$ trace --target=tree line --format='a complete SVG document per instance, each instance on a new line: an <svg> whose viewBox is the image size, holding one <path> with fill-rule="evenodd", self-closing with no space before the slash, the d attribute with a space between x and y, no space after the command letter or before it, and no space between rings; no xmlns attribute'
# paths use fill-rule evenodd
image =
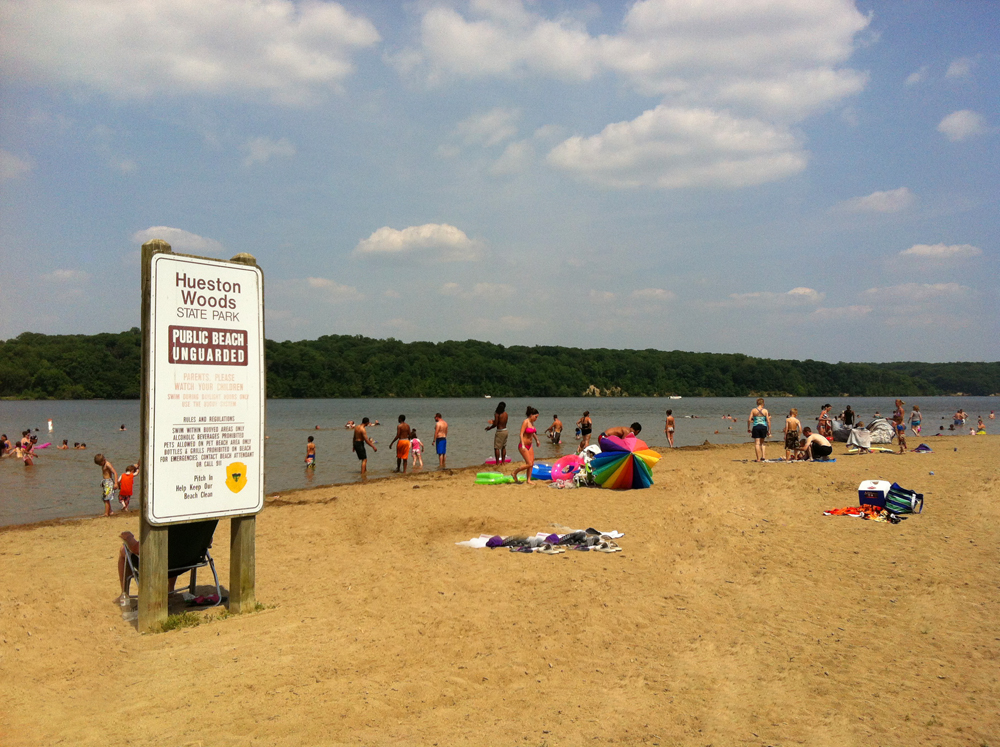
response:
<svg viewBox="0 0 1000 747"><path fill-rule="evenodd" d="M935 363L903 362L880 364L762 359L739 354L694 353L681 351L589 349L548 346L504 346L472 340L429 343L328 334L316 340L265 342L268 397L281 398L478 397L488 394L498 397L561 397L599 393L603 396L839 396L927 396L951 394L984 395L1000 392L1000 363ZM141 335L138 327L124 332L89 335L46 335L28 332L0 343L0 397L30 399L136 399L140 393Z"/></svg>

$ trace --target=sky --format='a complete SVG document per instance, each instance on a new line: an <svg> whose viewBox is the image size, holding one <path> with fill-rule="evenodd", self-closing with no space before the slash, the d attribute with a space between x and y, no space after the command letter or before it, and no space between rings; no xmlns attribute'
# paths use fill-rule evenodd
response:
<svg viewBox="0 0 1000 747"><path fill-rule="evenodd" d="M223 259L249 251L265 273L267 337L295 341L332 333L431 341L477 339L508 345L555 345L742 353L759 357L845 361L1000 360L1000 3L977 0L642 0L633 3L496 0L337 3L318 0L0 0L0 340L29 331L63 335L118 331L140 324L140 246L164 238L176 251Z"/></svg>

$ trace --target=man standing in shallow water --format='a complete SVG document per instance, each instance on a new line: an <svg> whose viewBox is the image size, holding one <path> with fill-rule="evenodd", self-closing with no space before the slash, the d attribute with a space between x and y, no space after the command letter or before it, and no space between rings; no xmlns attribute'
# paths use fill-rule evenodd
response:
<svg viewBox="0 0 1000 747"><path fill-rule="evenodd" d="M507 405L502 400L497 406L495 411L493 420L490 420L485 430L496 429L494 440L495 463L498 469L506 462L506 448L508 437L507 425L508 423L508 415L505 410Z"/></svg>
<svg viewBox="0 0 1000 747"><path fill-rule="evenodd" d="M406 416L402 413L398 418L397 432L395 438L389 443L390 449L395 442L397 445L396 453L397 461L396 473L401 471L406 474L411 444L410 437L410 426L405 422Z"/></svg>
<svg viewBox="0 0 1000 747"><path fill-rule="evenodd" d="M361 463L361 473L362 477L366 476L367 468L367 457L366 444L372 446L373 451L377 452L377 448L367 434L366 426L370 423L369 418L364 417L360 425L356 426L353 433L352 449L356 454Z"/></svg>
<svg viewBox="0 0 1000 747"><path fill-rule="evenodd" d="M439 458L439 468L446 469L446 453L447 443L448 425L440 413L435 413L435 427L433 441L436 447L436 452Z"/></svg>

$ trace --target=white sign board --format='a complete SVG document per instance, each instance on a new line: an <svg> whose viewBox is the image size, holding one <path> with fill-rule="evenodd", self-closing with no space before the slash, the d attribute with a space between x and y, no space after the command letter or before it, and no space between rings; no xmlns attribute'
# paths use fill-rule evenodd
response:
<svg viewBox="0 0 1000 747"><path fill-rule="evenodd" d="M263 275L257 267L158 252L151 258L148 380L147 451L144 457L148 472L147 519L152 525L257 513L263 506L263 460L265 407L263 337Z"/></svg>

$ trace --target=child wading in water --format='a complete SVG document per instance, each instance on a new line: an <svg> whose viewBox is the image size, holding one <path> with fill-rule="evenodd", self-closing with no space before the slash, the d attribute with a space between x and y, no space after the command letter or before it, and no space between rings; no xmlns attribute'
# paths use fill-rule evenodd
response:
<svg viewBox="0 0 1000 747"><path fill-rule="evenodd" d="M129 511L129 507L130 501L133 495L134 485L134 477L137 470L137 465L129 465L121 475L118 480L117 486L118 488L118 496L119 502L123 511Z"/></svg>
<svg viewBox="0 0 1000 747"><path fill-rule="evenodd" d="M417 437L417 433L415 429L411 430L410 447L414 468L418 467L423 468L422 452L423 444Z"/></svg>
<svg viewBox="0 0 1000 747"><path fill-rule="evenodd" d="M104 516L109 518L112 514L111 505L111 501L114 495L117 479L117 474L112 464L105 458L103 454L96 454L93 461L102 468L102 499L104 502Z"/></svg>
<svg viewBox="0 0 1000 747"><path fill-rule="evenodd" d="M313 436L309 436L307 440L306 455L304 460L307 467L311 466L315 466L316 456L316 449Z"/></svg>

